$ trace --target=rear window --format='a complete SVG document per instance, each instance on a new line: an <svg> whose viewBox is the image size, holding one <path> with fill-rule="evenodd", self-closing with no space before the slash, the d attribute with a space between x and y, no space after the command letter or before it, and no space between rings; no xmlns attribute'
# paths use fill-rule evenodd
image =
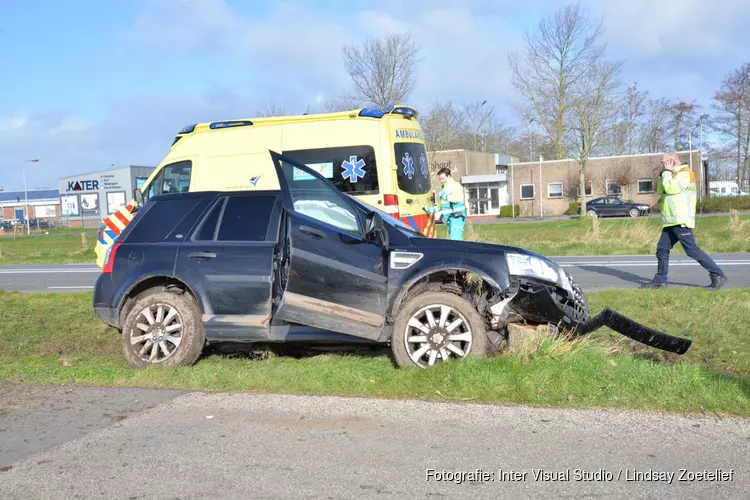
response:
<svg viewBox="0 0 750 500"><path fill-rule="evenodd" d="M126 238L127 242L153 242L166 240L179 227L181 235L186 233L190 228L207 202L206 198L193 197L164 200L150 203L138 212L143 212L139 220L134 224Z"/></svg>
<svg viewBox="0 0 750 500"><path fill-rule="evenodd" d="M375 153L373 147L365 145L353 146L284 151L283 155L316 171L333 183L340 191L352 195L379 194L379 186ZM306 174L300 171L301 177L293 180L298 181L305 180Z"/></svg>
<svg viewBox="0 0 750 500"><path fill-rule="evenodd" d="M428 163L426 151L424 145L419 143L396 143L394 146L395 158L398 168L397 173L398 187L403 191L415 195L428 193L431 189L431 183Z"/></svg>

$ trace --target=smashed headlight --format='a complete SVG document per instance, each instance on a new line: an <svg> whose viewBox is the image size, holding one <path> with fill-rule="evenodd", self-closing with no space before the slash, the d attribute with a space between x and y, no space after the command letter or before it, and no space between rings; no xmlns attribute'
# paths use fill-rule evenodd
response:
<svg viewBox="0 0 750 500"><path fill-rule="evenodd" d="M532 256L514 253L506 253L506 261L510 275L526 276L544 280L558 284L563 288L573 293L572 287L566 273L553 264L545 260Z"/></svg>

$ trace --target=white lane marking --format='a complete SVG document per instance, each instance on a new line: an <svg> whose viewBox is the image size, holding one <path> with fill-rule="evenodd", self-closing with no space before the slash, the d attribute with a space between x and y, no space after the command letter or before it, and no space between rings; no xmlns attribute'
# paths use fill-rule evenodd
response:
<svg viewBox="0 0 750 500"><path fill-rule="evenodd" d="M93 268L89 269L22 269L6 270L0 269L0 274L36 274L59 273L99 273L102 271L98 268Z"/></svg>
<svg viewBox="0 0 750 500"><path fill-rule="evenodd" d="M601 262L591 263L557 263L561 267L651 267L657 265L657 261L655 260L650 262L634 263ZM716 264L720 266L731 266L736 265L745 266L750 265L750 261L715 261ZM668 266L699 266L699 262L675 262L671 261Z"/></svg>
<svg viewBox="0 0 750 500"><path fill-rule="evenodd" d="M94 286L49 286L51 287L46 287L49 289L94 289Z"/></svg>

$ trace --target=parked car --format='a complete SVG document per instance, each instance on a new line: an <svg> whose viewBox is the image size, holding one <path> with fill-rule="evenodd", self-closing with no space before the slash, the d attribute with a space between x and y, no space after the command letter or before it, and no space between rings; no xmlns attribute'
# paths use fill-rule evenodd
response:
<svg viewBox="0 0 750 500"><path fill-rule="evenodd" d="M542 255L521 248L474 242L427 238L404 223L345 194L316 171L271 152L281 188L274 191L196 192L161 195L149 198L108 251L96 283L93 304L99 319L120 330L125 358L132 367L188 365L196 362L207 342L338 344L365 343L390 346L396 364L427 367L444 360L491 354L499 347L511 321L554 323L565 329L586 331L607 323L609 317L590 318L586 297L567 272ZM660 333L648 330L648 338L664 342Z"/></svg>
<svg viewBox="0 0 750 500"><path fill-rule="evenodd" d="M617 197L600 197L587 202L587 215L591 217L595 215L599 217L614 216L627 216L631 217L648 216L650 212L650 206L646 204L629 202ZM581 215L581 203L579 203L577 213Z"/></svg>

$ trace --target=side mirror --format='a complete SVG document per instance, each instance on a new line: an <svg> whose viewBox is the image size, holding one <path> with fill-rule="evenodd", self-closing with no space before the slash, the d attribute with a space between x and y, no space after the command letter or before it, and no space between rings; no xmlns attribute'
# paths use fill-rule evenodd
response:
<svg viewBox="0 0 750 500"><path fill-rule="evenodd" d="M140 190L139 188L135 188L134 191L134 199L136 203L137 206L143 206L144 202L144 198L143 194Z"/></svg>
<svg viewBox="0 0 750 500"><path fill-rule="evenodd" d="M367 214L366 223L366 231L365 238L369 241L373 241L380 237L383 246L387 248L388 242L388 237L382 217L377 212L373 211Z"/></svg>

